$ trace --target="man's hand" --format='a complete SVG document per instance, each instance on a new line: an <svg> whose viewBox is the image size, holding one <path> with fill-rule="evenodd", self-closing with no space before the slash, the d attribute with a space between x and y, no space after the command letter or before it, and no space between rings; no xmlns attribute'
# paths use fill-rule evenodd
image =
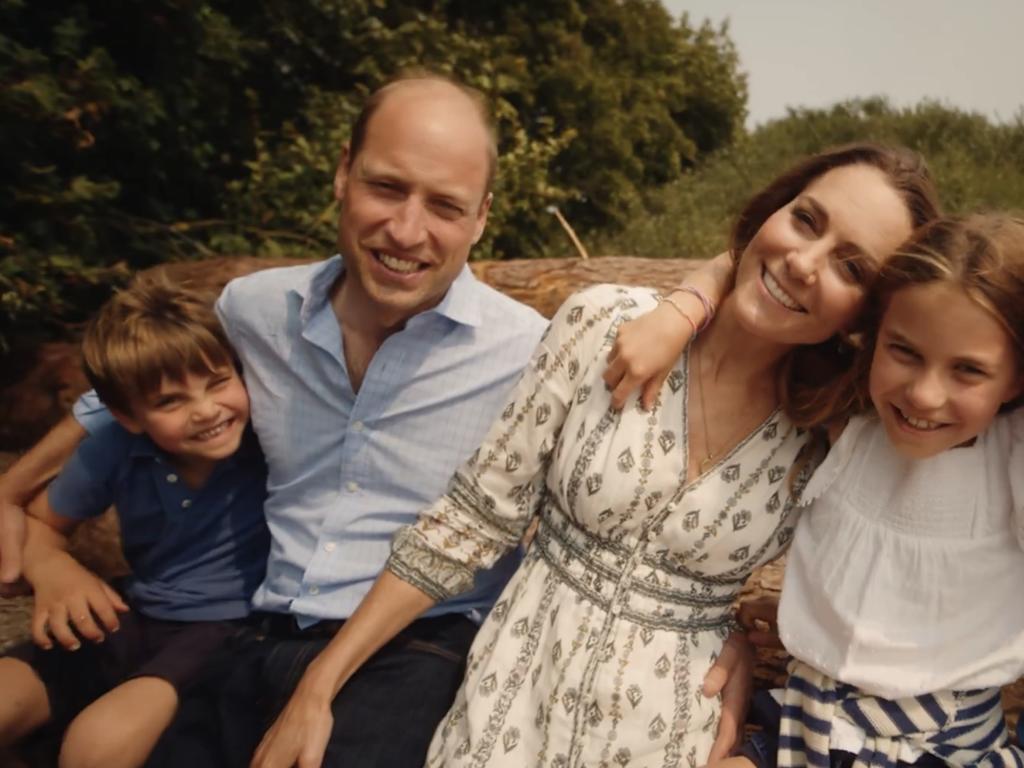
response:
<svg viewBox="0 0 1024 768"><path fill-rule="evenodd" d="M265 734L254 754L250 768L320 768L333 729L333 716L331 710L334 692L316 681L315 659L303 676L288 702L271 727Z"/></svg>
<svg viewBox="0 0 1024 768"><path fill-rule="evenodd" d="M21 580L22 570L22 553L26 537L25 511L15 504L0 501L0 597L9 597L28 593L27 584Z"/></svg>
<svg viewBox="0 0 1024 768"><path fill-rule="evenodd" d="M32 635L35 642L44 649L52 648L54 639L67 650L78 650L81 637L94 642L102 642L108 632L118 631L119 625L118 613L129 611L128 606L114 589L62 550L38 563L30 578L35 590L35 602L32 623Z"/></svg>
<svg viewBox="0 0 1024 768"><path fill-rule="evenodd" d="M753 687L754 654L753 648L744 633L735 631L727 638L717 659L705 676L702 691L706 697L722 696L721 717L716 738L708 758L708 765L712 765L732 754L740 744Z"/></svg>
<svg viewBox="0 0 1024 768"><path fill-rule="evenodd" d="M754 646L781 649L783 645L779 637L778 628L778 598L770 596L765 596L741 603L738 612L738 619L740 623L746 630L748 638Z"/></svg>

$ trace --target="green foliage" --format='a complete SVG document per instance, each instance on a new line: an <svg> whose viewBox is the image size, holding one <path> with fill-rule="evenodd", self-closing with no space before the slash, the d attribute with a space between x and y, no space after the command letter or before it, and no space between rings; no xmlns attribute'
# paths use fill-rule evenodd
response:
<svg viewBox="0 0 1024 768"><path fill-rule="evenodd" d="M669 183L706 153L731 143L744 119L745 85L726 31L674 22L657 0L294 0L278 3L240 3L229 0L110 0L104 3L0 1L0 191L0 339L74 320L91 310L109 282L155 262L221 253L326 254L333 245L335 215L330 190L334 166L352 118L365 95L402 67L423 66L455 74L492 98L498 119L501 155L500 176L486 238L474 251L476 258L544 255L565 240L547 207L558 204L584 235L621 228L649 185Z"/></svg>
<svg viewBox="0 0 1024 768"><path fill-rule="evenodd" d="M713 154L679 179L649 192L645 200L631 208L629 225L622 231L601 237L597 250L604 253L626 253L656 257L707 257L726 249L732 220L750 196L798 159L831 146L861 140L903 144L924 154L936 179L946 210L953 214L990 209L1017 210L1024 208L1024 112L1008 124L995 124L983 117L928 101L904 110L892 107L882 98L848 101L824 110L792 110L787 117L769 122L727 148Z"/></svg>

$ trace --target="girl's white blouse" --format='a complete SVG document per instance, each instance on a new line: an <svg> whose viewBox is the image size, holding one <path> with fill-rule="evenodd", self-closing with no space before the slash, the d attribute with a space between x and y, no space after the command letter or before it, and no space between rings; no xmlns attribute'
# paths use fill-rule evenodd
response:
<svg viewBox="0 0 1024 768"><path fill-rule="evenodd" d="M806 487L803 500L812 502L800 520L789 555L779 613L780 637L791 654L838 680L890 699L949 689L960 690L1007 684L1024 672L1024 411L1000 416L971 446L955 448L923 461L904 458L891 447L881 424L874 416L853 418Z"/></svg>

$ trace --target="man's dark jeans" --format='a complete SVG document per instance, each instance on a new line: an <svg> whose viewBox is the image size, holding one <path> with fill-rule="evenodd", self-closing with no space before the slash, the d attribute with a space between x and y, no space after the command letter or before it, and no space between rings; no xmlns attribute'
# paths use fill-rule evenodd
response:
<svg viewBox="0 0 1024 768"><path fill-rule="evenodd" d="M334 728L322 765L394 768L422 768L433 732L451 705L464 673L466 656L478 626L460 614L418 620L378 652L345 685L333 703ZM207 696L184 701L178 719L162 740L149 764L153 768L199 768L207 766L247 766L254 750L290 696L310 661L322 651L341 622L322 623L301 632L287 616L274 616L260 622L238 639L236 662L218 690Z"/></svg>

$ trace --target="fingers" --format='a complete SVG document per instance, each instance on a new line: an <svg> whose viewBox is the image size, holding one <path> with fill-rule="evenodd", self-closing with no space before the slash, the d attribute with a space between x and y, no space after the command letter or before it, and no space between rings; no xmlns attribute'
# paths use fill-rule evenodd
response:
<svg viewBox="0 0 1024 768"><path fill-rule="evenodd" d="M69 608L69 620L75 632L82 638L95 643L103 642L105 633L97 624L92 612L90 604L83 601Z"/></svg>
<svg viewBox="0 0 1024 768"><path fill-rule="evenodd" d="M49 634L48 619L48 612L44 610L36 610L33 614L31 625L31 635L34 643L41 648L48 650L53 647L52 639Z"/></svg>
<svg viewBox="0 0 1024 768"><path fill-rule="evenodd" d="M667 378L667 372L663 375L659 375L651 379L644 385L641 397L641 402L642 408L646 411L650 410L655 406L663 386Z"/></svg>
<svg viewBox="0 0 1024 768"><path fill-rule="evenodd" d="M50 609L47 622L50 636L58 643L65 648L72 651L77 650L82 646L79 639L71 628L67 607L59 603Z"/></svg>
<svg viewBox="0 0 1024 768"><path fill-rule="evenodd" d="M24 512L21 508L4 502L0 507L0 583L7 584L12 584L20 580L22 568L22 550L24 545L26 529L25 525Z"/></svg>
<svg viewBox="0 0 1024 768"><path fill-rule="evenodd" d="M724 643L720 652L714 663L705 675L702 690L705 696L712 697L719 694L734 675L749 673L753 667L753 659L752 652L746 639L741 632L732 632ZM749 666L750 670L744 670L745 666Z"/></svg>
<svg viewBox="0 0 1024 768"><path fill-rule="evenodd" d="M747 629L750 642L755 646L781 649L783 646L778 633L778 602L776 598L770 597L763 597L757 599L741 603L737 615L740 624Z"/></svg>

